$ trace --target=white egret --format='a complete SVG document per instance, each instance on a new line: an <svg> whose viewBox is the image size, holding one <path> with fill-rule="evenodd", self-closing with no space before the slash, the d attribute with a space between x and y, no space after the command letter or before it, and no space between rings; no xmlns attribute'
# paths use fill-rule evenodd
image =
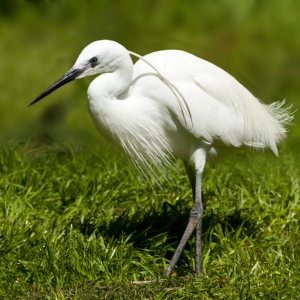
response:
<svg viewBox="0 0 300 300"><path fill-rule="evenodd" d="M29 104L34 104L63 85L73 80L96 74L102 74L93 80L88 89L88 100L90 112L99 130L109 141L126 154L145 175L153 175L149 161L166 175L167 168L171 166L170 156L182 158L193 190L194 202L187 227L165 273L171 274L192 232L196 229L196 254L195 258L196 272L200 271L202 217L203 209L201 195L202 174L207 157L230 151L238 147L247 146L254 149L271 149L277 156L277 145L286 135L285 125L292 120L289 109L283 107L284 102L277 102L268 106L262 103L228 73L216 66L191 54L176 50L158 51L142 57L129 51L117 42L104 40L91 43L83 50L72 68ZM131 54L141 58L133 65Z"/></svg>

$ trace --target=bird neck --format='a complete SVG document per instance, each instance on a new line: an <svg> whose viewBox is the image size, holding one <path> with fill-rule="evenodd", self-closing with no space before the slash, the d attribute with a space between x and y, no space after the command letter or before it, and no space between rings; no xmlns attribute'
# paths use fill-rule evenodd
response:
<svg viewBox="0 0 300 300"><path fill-rule="evenodd" d="M127 57L123 57L118 63L118 68L114 72L110 73L105 73L99 76L93 80L89 87L88 92L88 96L91 101L101 101L106 100L115 99L129 87L132 78L133 70L133 64L131 59L129 55Z"/></svg>

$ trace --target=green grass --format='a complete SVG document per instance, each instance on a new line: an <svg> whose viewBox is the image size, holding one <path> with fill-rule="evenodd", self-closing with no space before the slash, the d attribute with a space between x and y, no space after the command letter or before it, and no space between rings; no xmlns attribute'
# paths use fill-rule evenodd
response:
<svg viewBox="0 0 300 300"><path fill-rule="evenodd" d="M237 0L204 1L192 1L190 6L179 0L153 1L76 1L51 1L19 0L0 3L0 280L0 299L250 299L299 299L300 273L299 193L300 125L298 112L285 142L279 147L278 159L269 153L240 152L218 163L210 162L206 165L203 186L205 203L203 237L202 274L194 275L194 237L190 239L172 277L144 286L131 285L132 280L155 280L161 277L185 228L193 202L188 180L181 162L176 162L180 173L170 172L173 182L161 181L162 189L153 183L141 185L127 161L97 133L86 109L86 91L89 80L75 81L28 110L27 105L47 86L69 69L84 46L97 39L111 39L142 55L161 49L183 49L210 61L232 74L255 95L267 103L284 99L296 110L300 108L299 85L300 71L300 23L299 18L300 2L296 0L241 1Z"/></svg>
<svg viewBox="0 0 300 300"><path fill-rule="evenodd" d="M155 280L161 276L184 230L192 203L191 194L188 181L185 175L172 174L175 183L163 182L164 188L140 186L134 173L120 156L100 139L98 143L82 146L63 141L48 144L41 149L35 147L37 140L3 148L0 155L1 190L0 199L0 272L1 276L0 295L5 299L25 299L27 295L34 299L93 299L97 295L101 298L125 299L129 298L142 299L184 299L188 298L209 299L297 299L300 281L299 224L299 172L295 167L300 156L284 148L279 159L267 155L251 153L241 153L225 160L223 164L210 164L206 167L203 186L205 203L202 264L204 272L198 276L193 274L194 238L190 240L172 278L140 288L129 283L133 280ZM178 163L178 168L183 172L182 166Z"/></svg>

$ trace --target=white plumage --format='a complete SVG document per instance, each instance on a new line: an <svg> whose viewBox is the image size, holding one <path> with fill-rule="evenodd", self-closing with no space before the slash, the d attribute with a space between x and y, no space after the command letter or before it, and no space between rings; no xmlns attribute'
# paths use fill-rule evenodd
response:
<svg viewBox="0 0 300 300"><path fill-rule="evenodd" d="M166 272L171 273L190 234L197 227L197 243L201 246L201 222L202 214L201 179L206 157L229 152L238 147L246 146L255 149L271 149L277 156L277 145L286 135L285 125L292 120L289 109L283 107L284 102L276 102L269 106L262 103L235 79L225 71L210 63L186 52L175 50L158 51L147 55L133 65L130 54L134 54L116 42L110 41L97 41L87 46L79 56L73 68L36 98L31 104L35 103L62 85L72 80L100 73L103 73L92 81L88 89L89 108L92 116L100 132L112 143L127 155L144 175L154 177L149 161L166 175L168 167L172 167L170 157L174 156L183 160L194 191L195 203L186 232ZM201 248L197 247L196 270L200 272L200 261ZM192 172L194 167L197 175Z"/></svg>
<svg viewBox="0 0 300 300"><path fill-rule="evenodd" d="M277 149L276 144L285 137L285 124L291 120L287 110L282 107L283 102L268 106L259 102L252 94L230 75L216 66L208 62L183 51L169 50L152 53L143 57L157 67L177 88L186 101L191 113L192 119L182 113L177 96L162 80L160 75L146 62L139 60L134 66L125 48L120 47L120 55L122 63L118 70L113 73L103 74L94 80L90 86L88 92L90 111L100 131L116 146L129 156L145 172L152 172L146 161L150 161L164 173L163 166L168 166L168 153L189 162L194 147L204 147L206 152L212 155L227 151L224 146L240 147L244 145L257 149L270 148L277 156ZM89 45L78 58L77 63L89 48L100 49L112 42L101 41ZM88 58L97 54L89 53Z"/></svg>

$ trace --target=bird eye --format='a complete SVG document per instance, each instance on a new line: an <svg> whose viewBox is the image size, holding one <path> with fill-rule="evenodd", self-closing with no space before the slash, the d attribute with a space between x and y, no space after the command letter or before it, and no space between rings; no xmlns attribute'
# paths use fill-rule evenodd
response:
<svg viewBox="0 0 300 300"><path fill-rule="evenodd" d="M94 57L90 59L91 66L94 67L95 67L98 61L98 58L96 57Z"/></svg>

